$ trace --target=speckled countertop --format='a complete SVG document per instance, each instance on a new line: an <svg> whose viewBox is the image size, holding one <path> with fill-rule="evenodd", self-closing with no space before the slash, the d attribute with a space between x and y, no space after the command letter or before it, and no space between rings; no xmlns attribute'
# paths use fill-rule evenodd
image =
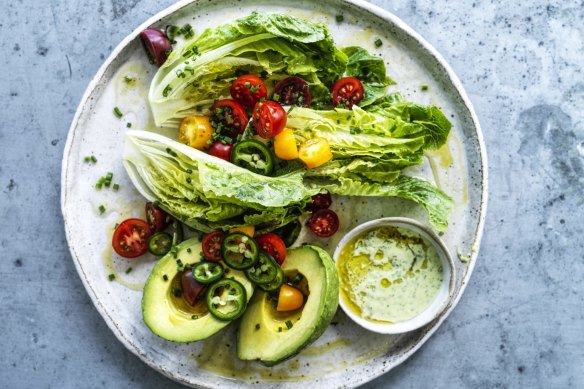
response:
<svg viewBox="0 0 584 389"><path fill-rule="evenodd" d="M482 247L473 277L459 305L435 335L407 362L366 386L372 388L506 388L584 388L584 131L584 1L532 1L519 4L502 1L397 0L372 2L398 15L437 48L456 71L475 106L483 128L490 162L490 202ZM2 255L0 262L0 381L5 388L38 387L180 387L140 362L115 339L86 295L68 253L59 205L61 158L67 132L80 97L97 69L122 38L154 13L173 3L169 0L103 0L92 2L57 0L41 2L25 1L2 2L0 53L5 65L0 77L0 244Z"/></svg>

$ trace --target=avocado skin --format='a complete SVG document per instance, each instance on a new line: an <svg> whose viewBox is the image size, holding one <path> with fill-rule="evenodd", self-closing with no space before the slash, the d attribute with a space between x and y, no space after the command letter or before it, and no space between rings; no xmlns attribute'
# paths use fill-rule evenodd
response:
<svg viewBox="0 0 584 389"><path fill-rule="evenodd" d="M173 279L178 272L178 266L175 259L179 257L184 264L195 263L200 261L201 244L197 238L191 238L177 245L177 257L170 253L161 258L154 267L145 285L142 301L142 312L144 322L155 335L170 341L180 343L187 343L205 339L213 335L228 325L232 321L221 321L207 313L196 319L192 319L186 314L182 314L170 308L167 299L170 294L170 290ZM248 303L252 295L254 288L252 284L242 272L231 269L226 278L234 278L243 284L246 290ZM163 275L167 275L168 281L163 281ZM190 253L186 250L190 248Z"/></svg>
<svg viewBox="0 0 584 389"><path fill-rule="evenodd" d="M324 288L323 293L320 297L320 309L316 312L318 319L311 326L306 328L306 330L311 330L311 334L299 344L291 344L290 349L281 351L280 356L274 358L268 354L264 355L258 355L257 359L266 366L273 366L295 356L306 347L316 340L325 332L337 311L339 299L339 281L335 265L329 254L321 248L313 245L305 245L300 248L292 250L312 250L318 255L324 268L324 274L325 278L323 281ZM242 331L243 326L252 326L257 320L246 316L248 312L253 310L248 309L241 320L238 335L238 356L242 359L251 359L246 356L243 344L245 344L241 336L242 332L251 332L249 331ZM257 304L263 304L265 297L265 292L257 290L255 295L250 305ZM254 336L260 336L258 332L254 332Z"/></svg>

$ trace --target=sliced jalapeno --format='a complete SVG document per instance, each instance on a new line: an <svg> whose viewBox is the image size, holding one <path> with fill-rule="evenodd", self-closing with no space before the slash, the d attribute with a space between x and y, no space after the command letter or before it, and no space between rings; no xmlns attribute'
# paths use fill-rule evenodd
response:
<svg viewBox="0 0 584 389"><path fill-rule="evenodd" d="M247 302L247 296L245 288L241 283L233 279L223 279L210 286L206 296L206 302L210 313L218 319L221 320L233 320L239 317L245 310Z"/></svg>
<svg viewBox="0 0 584 389"><path fill-rule="evenodd" d="M277 272L276 277L272 282L264 284L258 284L258 287L264 291L269 292L271 292L277 290L283 283L285 279L285 276L283 271L280 266L277 266Z"/></svg>
<svg viewBox="0 0 584 389"><path fill-rule="evenodd" d="M246 276L253 282L257 284L267 284L275 280L277 276L279 266L276 262L271 256L264 252L260 252L258 260L255 265L245 270Z"/></svg>
<svg viewBox="0 0 584 389"><path fill-rule="evenodd" d="M198 262L192 269L192 274L194 279L198 282L202 284L209 284L219 280L223 275L224 271L223 266L218 263L212 262Z"/></svg>
<svg viewBox="0 0 584 389"><path fill-rule="evenodd" d="M238 166L245 168L257 174L268 175L273 171L274 159L271 151L261 142L254 140L248 140L239 142L235 145L233 151L232 150L231 162Z"/></svg>
<svg viewBox="0 0 584 389"><path fill-rule="evenodd" d="M285 225L274 230L273 232L280 236L284 242L286 247L290 247L297 239L300 233L302 227L300 222L297 219Z"/></svg>
<svg viewBox="0 0 584 389"><path fill-rule="evenodd" d="M173 240L171 236L167 233L163 232L158 232L151 236L148 242L148 248L150 252L154 255L159 256L163 256L170 251L173 244Z"/></svg>
<svg viewBox="0 0 584 389"><path fill-rule="evenodd" d="M236 232L226 235L221 245L221 253L223 261L230 267L234 269L241 270L246 269L252 266L257 262L259 251L256 242L246 234Z"/></svg>

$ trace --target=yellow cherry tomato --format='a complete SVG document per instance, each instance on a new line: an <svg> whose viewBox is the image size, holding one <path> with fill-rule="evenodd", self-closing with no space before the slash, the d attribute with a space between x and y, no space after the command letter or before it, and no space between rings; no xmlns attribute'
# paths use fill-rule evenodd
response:
<svg viewBox="0 0 584 389"><path fill-rule="evenodd" d="M316 137L306 141L300 146L299 153L299 157L305 165L309 168L314 168L320 166L329 161L333 158L329 143L325 138Z"/></svg>
<svg viewBox="0 0 584 389"><path fill-rule="evenodd" d="M233 228L229 230L229 233L240 232L238 233L243 233L251 237L253 237L255 233L255 226L251 225L247 226L242 226Z"/></svg>
<svg viewBox="0 0 584 389"><path fill-rule="evenodd" d="M283 284L280 288L277 306L276 309L278 311L290 311L295 310L301 307L304 303L304 296L301 291L287 284Z"/></svg>
<svg viewBox="0 0 584 389"><path fill-rule="evenodd" d="M190 146L197 149L202 149L207 147L210 140L211 140L214 130L210 123L208 116L186 116L181 122L179 126L179 142Z"/></svg>
<svg viewBox="0 0 584 389"><path fill-rule="evenodd" d="M275 136L274 145L274 151L277 157L283 160L293 160L298 158L298 150L293 130L285 128L281 133Z"/></svg>

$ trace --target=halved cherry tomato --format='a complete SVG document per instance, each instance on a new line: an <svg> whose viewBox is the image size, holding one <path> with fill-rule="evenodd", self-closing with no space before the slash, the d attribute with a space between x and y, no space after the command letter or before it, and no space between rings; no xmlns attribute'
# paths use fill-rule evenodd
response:
<svg viewBox="0 0 584 389"><path fill-rule="evenodd" d="M258 77L252 74L248 74L238 77L232 84L230 88L230 93L232 98L239 102L244 106L248 108L251 108L263 98L267 98L267 90L263 81Z"/></svg>
<svg viewBox="0 0 584 389"><path fill-rule="evenodd" d="M283 105L293 105L297 104L303 106L310 106L311 100L311 96L307 82L303 78L292 76L282 80L276 84L274 94L275 92L274 99Z"/></svg>
<svg viewBox="0 0 584 389"><path fill-rule="evenodd" d="M325 192L327 193L319 193L313 196L312 197L312 203L309 203L306 207L306 209L312 212L314 212L320 209L326 209L330 207L332 203L332 198L330 194L331 193Z"/></svg>
<svg viewBox="0 0 584 389"><path fill-rule="evenodd" d="M206 286L196 281L193 276L192 270L187 270L182 273L181 278L181 283L182 293L185 299L191 306L195 305L197 299L198 299Z"/></svg>
<svg viewBox="0 0 584 389"><path fill-rule="evenodd" d="M285 127L287 118L285 111L279 103L269 100L261 101L254 106L252 120L257 133L261 137L265 139L274 137L280 133Z"/></svg>
<svg viewBox="0 0 584 389"><path fill-rule="evenodd" d="M296 144L296 139L293 130L285 128L281 133L275 136L274 143L274 151L277 157L283 160L293 160L298 158L298 148Z"/></svg>
<svg viewBox="0 0 584 389"><path fill-rule="evenodd" d="M229 233L239 232L247 235L250 237L254 237L255 231L255 226L251 225L247 225L249 226L244 226L236 227L229 229Z"/></svg>
<svg viewBox="0 0 584 389"><path fill-rule="evenodd" d="M203 256L208 260L214 262L221 262L221 245L225 235L222 231L214 231L209 233L204 236L202 242L202 246Z"/></svg>
<svg viewBox="0 0 584 389"><path fill-rule="evenodd" d="M152 233L157 232L164 230L167 225L168 217L165 211L164 211L153 203L148 201L145 206L146 220L150 228Z"/></svg>
<svg viewBox="0 0 584 389"><path fill-rule="evenodd" d="M243 133L248 122L248 117L243 106L237 101L229 99L223 99L221 100L217 100L211 107L211 111L210 122L213 128L215 128L217 132L234 139L236 135Z"/></svg>
<svg viewBox="0 0 584 389"><path fill-rule="evenodd" d="M329 161L333 158L333 157L328 141L324 138L316 137L306 141L300 146L299 153L299 157L304 163L308 168L312 168L320 166Z"/></svg>
<svg viewBox="0 0 584 389"><path fill-rule="evenodd" d="M308 221L308 226L312 233L319 237L329 237L335 234L339 227L339 220L337 214L333 211L329 209L322 209L317 211L312 214Z"/></svg>
<svg viewBox="0 0 584 389"><path fill-rule="evenodd" d="M141 219L131 218L123 221L115 230L112 239L112 245L117 254L126 258L135 258L145 253L148 249L148 239L152 233L152 232L147 222Z"/></svg>
<svg viewBox="0 0 584 389"><path fill-rule="evenodd" d="M255 239L259 249L264 251L270 255L281 265L284 261L286 257L286 247L284 241L277 234L273 233L267 233L257 237Z"/></svg>
<svg viewBox="0 0 584 389"><path fill-rule="evenodd" d="M206 148L208 145L208 141L211 140L214 130L210 123L208 116L188 116L183 118L179 126L178 135L179 142L200 150Z"/></svg>
<svg viewBox="0 0 584 389"><path fill-rule="evenodd" d="M360 80L354 77L344 77L335 82L332 88L332 103L335 107L341 104L345 108L352 109L352 106L359 103L364 98L364 89Z"/></svg>
<svg viewBox="0 0 584 389"><path fill-rule="evenodd" d="M217 141L217 142L212 143L208 150L209 154L227 161L230 161L232 152L234 147L232 144L224 144L221 142Z"/></svg>
<svg viewBox="0 0 584 389"><path fill-rule="evenodd" d="M280 288L278 300L276 310L281 312L284 311L290 311L298 309L304 304L304 296L301 291L287 284L283 284Z"/></svg>

